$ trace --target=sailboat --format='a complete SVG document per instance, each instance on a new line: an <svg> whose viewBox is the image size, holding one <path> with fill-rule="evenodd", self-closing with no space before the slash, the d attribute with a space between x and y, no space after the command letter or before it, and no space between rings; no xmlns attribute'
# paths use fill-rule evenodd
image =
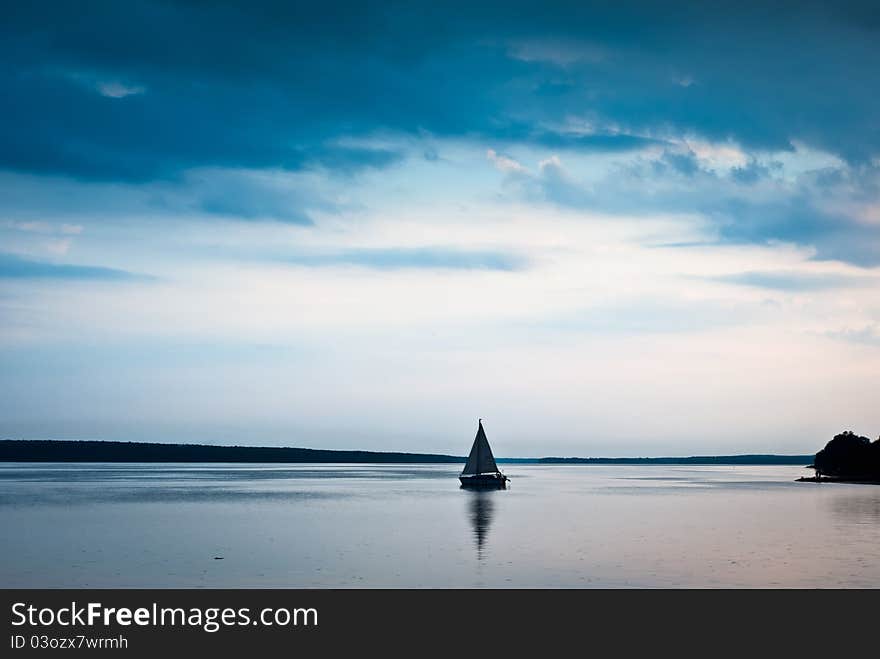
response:
<svg viewBox="0 0 880 659"><path fill-rule="evenodd" d="M480 418L477 432L466 464L459 478L462 487L499 488L505 488L509 478L499 470L489 445Z"/></svg>

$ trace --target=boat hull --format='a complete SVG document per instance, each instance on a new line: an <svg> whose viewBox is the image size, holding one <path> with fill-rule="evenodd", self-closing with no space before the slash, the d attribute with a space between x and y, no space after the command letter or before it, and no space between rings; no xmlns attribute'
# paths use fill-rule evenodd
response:
<svg viewBox="0 0 880 659"><path fill-rule="evenodd" d="M498 473L494 474L460 475L461 488L478 489L503 489L507 487L508 478L502 474Z"/></svg>

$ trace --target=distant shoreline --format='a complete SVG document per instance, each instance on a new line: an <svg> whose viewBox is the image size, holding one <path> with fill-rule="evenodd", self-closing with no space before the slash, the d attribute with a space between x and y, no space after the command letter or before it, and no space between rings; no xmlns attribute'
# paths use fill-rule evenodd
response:
<svg viewBox="0 0 880 659"><path fill-rule="evenodd" d="M0 440L0 462L108 462L121 463L144 462L167 463L346 463L369 464L460 464L466 462L466 457L437 454L272 447L224 446L197 444L171 444L136 442L60 440ZM625 465L644 464L669 465L808 465L814 457L803 455L729 455L724 456L652 457L585 457L498 458L496 462L504 464L597 465Z"/></svg>

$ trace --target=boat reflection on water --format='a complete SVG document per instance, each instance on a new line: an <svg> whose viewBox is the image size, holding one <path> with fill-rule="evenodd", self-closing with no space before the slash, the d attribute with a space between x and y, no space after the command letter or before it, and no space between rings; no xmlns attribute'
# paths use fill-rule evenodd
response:
<svg viewBox="0 0 880 659"><path fill-rule="evenodd" d="M469 511L472 528L472 532L476 543L477 553L477 558L482 559L483 551L491 524L494 512L494 503L492 498L495 493L490 490L466 490L469 500Z"/></svg>

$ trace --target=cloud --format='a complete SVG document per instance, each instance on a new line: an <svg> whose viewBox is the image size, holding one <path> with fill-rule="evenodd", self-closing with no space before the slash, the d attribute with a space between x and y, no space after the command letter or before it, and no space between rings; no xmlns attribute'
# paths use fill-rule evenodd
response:
<svg viewBox="0 0 880 659"><path fill-rule="evenodd" d="M4 223L7 228L28 233L47 234L78 235L82 233L83 229L81 225L65 223L59 225L44 221L36 220L31 221L8 221Z"/></svg>
<svg viewBox="0 0 880 659"><path fill-rule="evenodd" d="M488 159L498 171L507 174L512 174L527 173L526 168L522 166L519 162L512 158L498 153L493 149L488 149L486 154Z"/></svg>
<svg viewBox="0 0 880 659"><path fill-rule="evenodd" d="M0 168L42 175L62 175L85 181L108 181L136 183L179 179L186 170L204 168L284 169L290 171L322 169L345 175L400 163L403 154L386 148L350 147L339 145L339 138L346 136L341 125L321 126L319 109L306 118L293 89L259 86L249 90L233 90L214 81L167 81L147 94L124 94L125 103L114 103L76 82L35 72L26 76L0 67L0 84L10 99L5 120L0 126Z"/></svg>
<svg viewBox="0 0 880 659"><path fill-rule="evenodd" d="M527 267L529 261L524 257L512 252L458 249L439 247L427 247L405 248L361 248L319 253L304 254L282 258L285 262L312 267L345 266L354 266L382 270L417 269L434 269L518 271Z"/></svg>
<svg viewBox="0 0 880 659"><path fill-rule="evenodd" d="M303 154L303 163L308 166L318 166L326 169L334 173L350 174L367 169L382 169L401 162L404 158L404 154L398 150L386 148L373 148L332 146L322 145L311 152Z"/></svg>
<svg viewBox="0 0 880 659"><path fill-rule="evenodd" d="M55 77L60 80L64 80L72 82L87 90L96 92L103 97L113 99L120 99L129 96L142 94L146 92L146 86L128 83L118 79L107 78L93 71L62 70L57 74L51 67L48 71L44 71L42 75L48 75L49 80Z"/></svg>
<svg viewBox="0 0 880 659"><path fill-rule="evenodd" d="M119 269L97 266L52 263L32 260L6 253L0 253L0 279L49 279L72 280L117 281L150 280L150 276Z"/></svg>
<svg viewBox="0 0 880 659"><path fill-rule="evenodd" d="M505 193L514 198L586 211L626 215L653 213L684 214L702 218L706 231L701 242L718 245L790 243L814 249L815 260L834 260L864 267L880 265L880 223L876 222L876 199L880 192L880 168L870 164L851 167L843 163L812 169L816 154L796 151L786 157L794 164L785 165L779 157L767 155L747 158L735 148L682 142L655 153L647 152L610 165L586 179L576 175L589 160L580 159L580 168L568 167L557 154L543 159L534 173L519 162L498 168L506 172Z"/></svg>
<svg viewBox="0 0 880 659"><path fill-rule="evenodd" d="M870 324L859 328L849 328L837 331L829 331L824 334L831 338L859 344L874 346L880 346L880 326L874 324Z"/></svg>
<svg viewBox="0 0 880 659"><path fill-rule="evenodd" d="M620 152L641 150L649 147L667 144L666 140L623 132L606 131L592 132L577 132L562 129L558 131L538 132L524 138L527 142L553 149L562 149L580 152Z"/></svg>
<svg viewBox="0 0 880 659"><path fill-rule="evenodd" d="M270 172L231 170L198 170L188 173L182 192L190 203L198 211L245 220L277 220L294 224L307 225L313 224L311 213L315 210L332 206L299 177L287 175L283 172Z"/></svg>
<svg viewBox="0 0 880 659"><path fill-rule="evenodd" d="M72 238L65 238L58 240L52 241L47 244L47 251L54 255L64 255L68 253L72 244Z"/></svg>
<svg viewBox="0 0 880 659"><path fill-rule="evenodd" d="M703 278L710 281L788 292L814 291L860 287L875 286L880 282L880 278L867 276L848 275L836 273L818 273L791 271L748 271L744 272Z"/></svg>
<svg viewBox="0 0 880 659"><path fill-rule="evenodd" d="M551 63L557 66L566 67L578 62L599 62L608 56L607 51L601 47L573 40L555 40L529 40L510 44L509 51L511 57L529 62L544 62Z"/></svg>
<svg viewBox="0 0 880 659"><path fill-rule="evenodd" d="M569 313L552 315L536 323L523 323L522 327L533 330L538 327L569 332L615 336L661 334L690 334L732 327L753 322L757 305L740 305L736 307L713 300L705 300L697 304L674 299L661 299L639 298L610 303Z"/></svg>
<svg viewBox="0 0 880 659"><path fill-rule="evenodd" d="M694 152L689 149L684 152L678 153L669 150L665 150L660 159L653 161L653 165L655 172L661 173L670 170L686 177L692 177L698 173L703 171Z"/></svg>
<svg viewBox="0 0 880 659"><path fill-rule="evenodd" d="M772 167L761 163L753 158L745 166L737 167L733 167L730 171L730 176L739 183L747 185L752 185L765 178L770 177L772 169L778 171L782 166L778 163L773 163Z"/></svg>
<svg viewBox="0 0 880 659"><path fill-rule="evenodd" d="M73 11L62 2L37 2L8 13L2 27L0 79L6 102L0 136L0 165L13 170L108 180L141 181L174 176L191 167L261 167L299 169L315 162L329 168L381 167L395 162L389 154L342 153L330 146L341 135L365 136L381 132L481 140L498 145L509 141L577 149L628 149L687 135L709 142L735 141L748 150L784 150L798 142L839 155L851 163L868 163L880 153L880 133L876 127L878 69L863 65L878 57L878 41L860 3L787 5L759 13L748 2L705 13L684 2L673 2L665 13L644 3L625 2L604 6L552 2L540 8L516 1L500 18L493 3L402 11L376 12L356 3L334 8L294 3L228 1L216 4L139 0L132 8L105 2ZM616 131L582 135L546 126L563 126L573 118L619 127ZM91 89L73 79L59 79L58 70L91 83ZM159 42L144 36L161 33Z"/></svg>
<svg viewBox="0 0 880 659"><path fill-rule="evenodd" d="M96 86L99 93L103 96L116 99L124 98L133 95L141 94L146 91L145 87L136 85L129 85L116 81L98 82Z"/></svg>
<svg viewBox="0 0 880 659"><path fill-rule="evenodd" d="M690 86L696 83L692 76L687 75L682 76L675 76L673 79L675 84L685 88Z"/></svg>

